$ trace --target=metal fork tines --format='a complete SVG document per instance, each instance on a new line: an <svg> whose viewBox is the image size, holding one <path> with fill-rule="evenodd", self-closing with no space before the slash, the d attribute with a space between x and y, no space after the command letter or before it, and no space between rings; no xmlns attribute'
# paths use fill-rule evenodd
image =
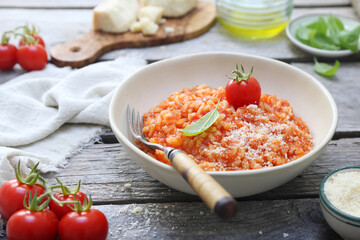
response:
<svg viewBox="0 0 360 240"><path fill-rule="evenodd" d="M139 112L134 109L130 109L129 105L127 105L127 119L131 135L136 139L152 149L159 149L165 152L166 148L158 144L152 143L146 141L145 136L142 130L143 128L143 118L144 117L140 116Z"/></svg>

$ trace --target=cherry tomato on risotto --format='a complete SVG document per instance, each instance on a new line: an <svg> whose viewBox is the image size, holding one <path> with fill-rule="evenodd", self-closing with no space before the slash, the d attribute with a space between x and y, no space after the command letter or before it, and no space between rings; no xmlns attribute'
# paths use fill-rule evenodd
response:
<svg viewBox="0 0 360 240"><path fill-rule="evenodd" d="M227 83L225 91L226 99L235 109L239 107L245 106L251 104L258 104L261 96L261 89L259 84L257 80L252 76L253 68L251 70L249 74L246 74L243 67L241 65L242 72L239 71L238 65L236 65L236 69L232 72L236 74L235 78L231 78L231 80Z"/></svg>

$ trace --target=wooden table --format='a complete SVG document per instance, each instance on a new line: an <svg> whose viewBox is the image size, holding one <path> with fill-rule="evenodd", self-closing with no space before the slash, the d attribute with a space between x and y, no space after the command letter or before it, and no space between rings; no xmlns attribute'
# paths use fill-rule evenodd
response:
<svg viewBox="0 0 360 240"><path fill-rule="evenodd" d="M150 62L187 53L215 51L227 51L251 54L278 59L301 69L314 76L329 89L336 101L339 111L339 122L336 134L320 158L299 176L288 183L271 191L249 197L237 199L239 211L235 219L228 221L223 221L209 211L197 196L188 195L171 189L154 179L133 162L124 151L121 145L117 142L110 129L103 136L103 142L86 147L81 153L72 157L67 168L61 170L56 176L68 184L75 183L80 179L84 182L82 190L93 196L95 206L106 214L110 224L108 239L284 239L341 239L327 224L320 210L318 193L320 181L329 171L344 166L359 165L360 157L360 107L359 54L340 59L342 65L336 75L330 78L322 77L313 72L313 57L294 46L283 33L272 39L260 41L246 41L232 37L217 23L209 32L195 39L184 42L154 47L117 50L103 55L98 61L110 60L121 54L139 53ZM0 0L0 28L1 32L28 22L38 25L49 48L60 43L73 40L87 32L91 28L92 9L100 0L57 1L53 0L14 0L10 1ZM295 0L292 18L309 13L331 13L359 19L355 11L348 0L315 1L309 0ZM25 72L17 67L12 71L0 73L0 84ZM322 61L334 62L334 60L321 58ZM128 183L132 184L129 189L124 186ZM6 239L3 234L0 239Z"/></svg>

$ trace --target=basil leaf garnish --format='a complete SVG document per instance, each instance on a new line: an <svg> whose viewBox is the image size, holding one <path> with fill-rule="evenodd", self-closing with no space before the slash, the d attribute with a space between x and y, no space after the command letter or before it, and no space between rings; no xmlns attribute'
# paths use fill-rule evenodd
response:
<svg viewBox="0 0 360 240"><path fill-rule="evenodd" d="M210 112L209 112L197 121L195 122L183 129L178 129L183 135L188 136L194 136L199 134L203 132L209 128L218 118L220 115L218 108L220 101L220 99L215 109Z"/></svg>

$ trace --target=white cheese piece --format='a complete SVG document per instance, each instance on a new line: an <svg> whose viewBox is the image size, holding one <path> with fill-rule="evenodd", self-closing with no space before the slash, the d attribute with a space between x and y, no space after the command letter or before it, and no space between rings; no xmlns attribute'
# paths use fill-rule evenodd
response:
<svg viewBox="0 0 360 240"><path fill-rule="evenodd" d="M159 27L159 26L148 18L146 17L140 19L140 22L142 26L142 33L145 35L154 35L157 31Z"/></svg>
<svg viewBox="0 0 360 240"><path fill-rule="evenodd" d="M137 21L133 23L130 27L130 31L133 32L141 32L143 27L141 23L142 22Z"/></svg>
<svg viewBox="0 0 360 240"><path fill-rule="evenodd" d="M163 12L164 11L162 7L154 6L146 6L141 8L140 9L138 14L138 18L141 19L145 17L149 18L149 19L155 23L159 24L162 18Z"/></svg>
<svg viewBox="0 0 360 240"><path fill-rule="evenodd" d="M326 182L324 186L325 195L332 204L337 208L344 212L356 217L360 217L360 171L343 171L345 172L340 172L330 177Z"/></svg>
<svg viewBox="0 0 360 240"><path fill-rule="evenodd" d="M132 32L141 32L145 35L154 35L157 31L159 27L159 26L150 19L146 17L144 17L142 18L136 22L131 25L130 30Z"/></svg>
<svg viewBox="0 0 360 240"><path fill-rule="evenodd" d="M93 25L95 30L101 30L106 32L119 33L128 31L133 22L135 22L137 18L137 14L139 9L139 5L137 1L131 0L105 0L95 7L93 11Z"/></svg>
<svg viewBox="0 0 360 240"><path fill-rule="evenodd" d="M193 9L197 4L197 0L142 0L141 2L143 6L158 6L163 8L164 9L163 16L168 17L179 17L183 16Z"/></svg>

